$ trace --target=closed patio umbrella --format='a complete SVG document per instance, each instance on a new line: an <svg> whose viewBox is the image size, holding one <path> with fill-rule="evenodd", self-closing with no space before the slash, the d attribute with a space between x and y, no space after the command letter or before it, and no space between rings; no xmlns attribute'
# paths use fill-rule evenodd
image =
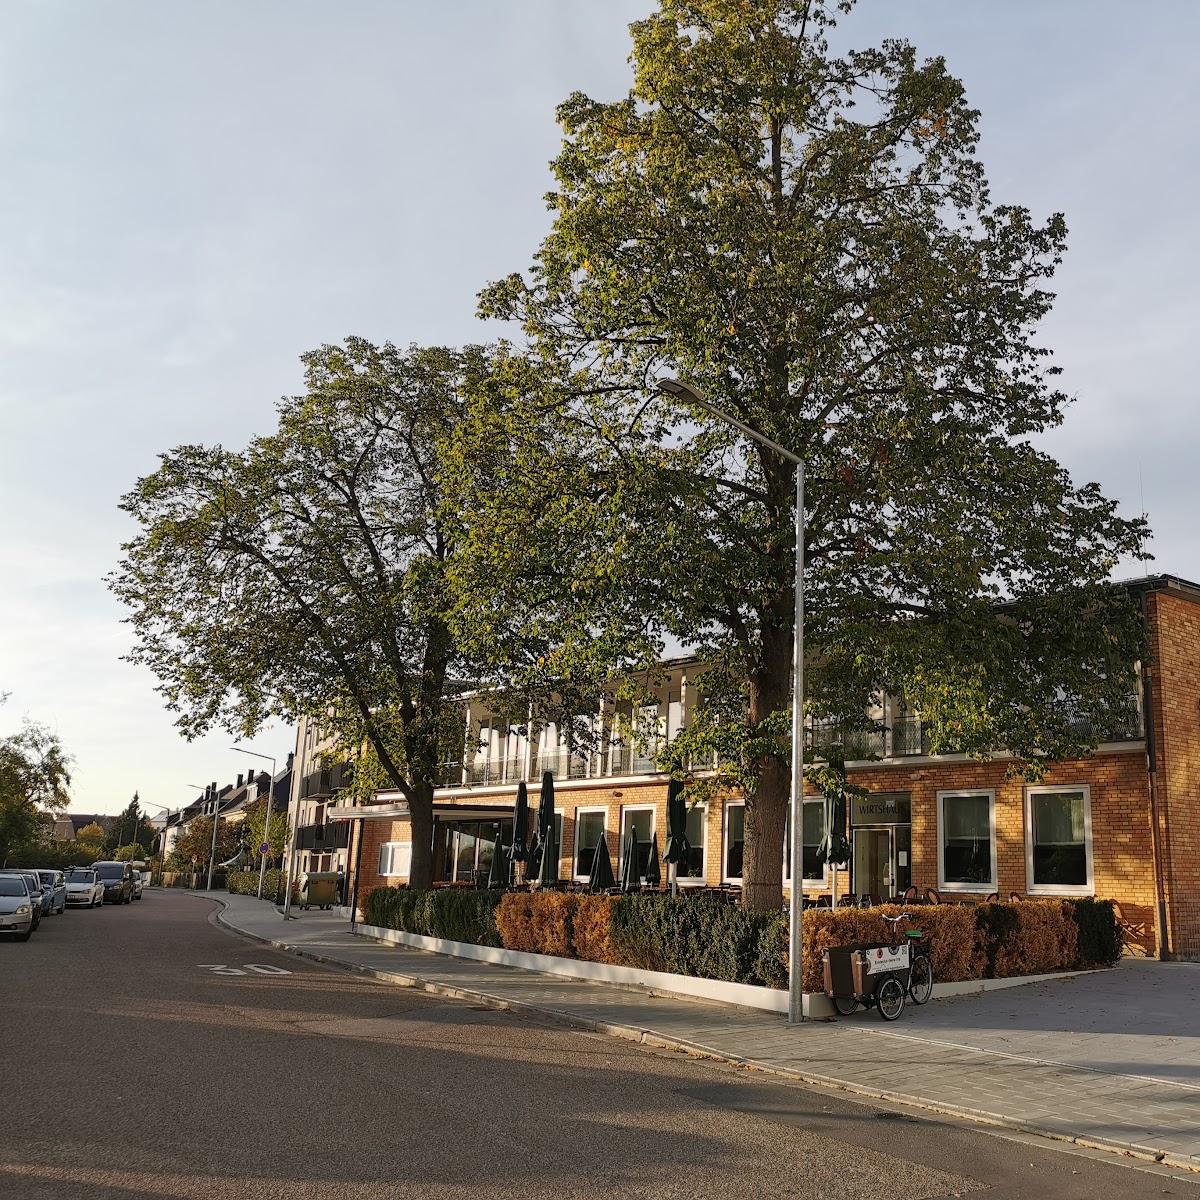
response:
<svg viewBox="0 0 1200 1200"><path fill-rule="evenodd" d="M686 803L684 799L684 785L682 781L672 779L668 784L667 807L667 839L663 859L668 865L668 875L672 894L677 893L677 881L680 864L686 864L690 856L691 848L686 833L687 817Z"/></svg>
<svg viewBox="0 0 1200 1200"><path fill-rule="evenodd" d="M637 867L637 860L639 844L636 831L631 822L625 845L621 874L621 886L623 891L630 892L638 890L640 882Z"/></svg>
<svg viewBox="0 0 1200 1200"><path fill-rule="evenodd" d="M529 817L528 793L526 784L523 779L518 785L514 811L514 829L511 847L507 854L513 863L527 863L530 858L530 848L527 841Z"/></svg>
<svg viewBox="0 0 1200 1200"><path fill-rule="evenodd" d="M554 781L552 772L544 771L542 780L538 814L538 843L540 854L538 881L541 886L552 886L558 882L558 849L555 838Z"/></svg>
<svg viewBox="0 0 1200 1200"><path fill-rule="evenodd" d="M656 888L660 885L661 877L657 837L657 831L652 837L648 863L644 879L647 885Z"/></svg>
<svg viewBox="0 0 1200 1200"><path fill-rule="evenodd" d="M615 879L605 836L602 832L596 848L589 878L589 889L595 892L605 891L615 886Z"/></svg>
<svg viewBox="0 0 1200 1200"><path fill-rule="evenodd" d="M488 889L501 889L508 887L511 865L502 843L501 830L498 826L486 885Z"/></svg>

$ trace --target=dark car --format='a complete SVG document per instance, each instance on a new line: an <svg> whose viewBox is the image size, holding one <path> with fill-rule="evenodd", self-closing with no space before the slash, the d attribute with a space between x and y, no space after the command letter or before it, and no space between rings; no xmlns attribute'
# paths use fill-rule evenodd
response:
<svg viewBox="0 0 1200 1200"><path fill-rule="evenodd" d="M104 886L104 898L107 903L127 904L131 902L133 894L132 868L130 862L98 861L91 864Z"/></svg>
<svg viewBox="0 0 1200 1200"><path fill-rule="evenodd" d="M24 879L30 896L33 912L33 929L36 930L45 911L48 897L42 886L40 879L36 871L16 868L5 869L2 873L8 875L17 875Z"/></svg>

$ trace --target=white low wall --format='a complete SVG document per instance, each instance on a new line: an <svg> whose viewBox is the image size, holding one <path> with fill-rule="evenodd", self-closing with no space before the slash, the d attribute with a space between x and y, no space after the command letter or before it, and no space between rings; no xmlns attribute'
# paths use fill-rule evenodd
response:
<svg viewBox="0 0 1200 1200"><path fill-rule="evenodd" d="M383 941L459 958L500 964L544 974L637 987L655 993L692 998L746 1007L787 1015L789 994L784 990L673 974L458 942L359 923L352 929L357 934ZM948 983L935 981L934 1000L945 1000L990 991L1056 980L1093 972L1087 970ZM820 1019L836 1015L831 1001L824 993L804 993L804 1016Z"/></svg>
<svg viewBox="0 0 1200 1200"><path fill-rule="evenodd" d="M535 972L585 980L638 987L653 992L712 1001L786 1014L788 1007L788 993L784 990L673 974L547 955L521 952L430 937L359 923L354 930L358 934L384 941L455 957L505 965ZM833 1014L832 1004L822 993L804 995L804 1007L806 1016L821 1017Z"/></svg>

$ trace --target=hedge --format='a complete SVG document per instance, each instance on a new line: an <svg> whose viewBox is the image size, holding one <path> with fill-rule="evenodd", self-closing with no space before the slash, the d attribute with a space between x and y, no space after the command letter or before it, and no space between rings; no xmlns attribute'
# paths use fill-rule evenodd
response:
<svg viewBox="0 0 1200 1200"><path fill-rule="evenodd" d="M457 888L418 890L406 888L383 887L372 890L366 901L365 923L421 935L488 946L502 946L495 919L495 909L504 893L497 891L479 891Z"/></svg>
<svg viewBox="0 0 1200 1200"><path fill-rule="evenodd" d="M555 892L510 892L437 889L378 888L367 898L366 923L459 941L698 977L779 988L787 987L788 921L785 913L752 913L715 898L648 893L614 897ZM1043 901L1002 904L922 906L911 910L915 923L931 940L935 980L944 982L1045 973L1062 969L1113 964L1120 957L1122 942L1111 901ZM804 915L805 991L823 990L822 954L829 946L889 940L891 927L881 918L907 911L900 905L870 908L808 909Z"/></svg>
<svg viewBox="0 0 1200 1200"><path fill-rule="evenodd" d="M881 917L910 911L915 925L931 939L934 975L936 981L947 982L1048 973L1058 970L1111 965L1121 956L1122 940L1111 901L1049 899L973 905L942 904L906 908L897 904L863 909L809 909L804 914L805 990L823 989L822 952L830 946L888 940L891 928ZM786 962L786 943L781 952Z"/></svg>
<svg viewBox="0 0 1200 1200"><path fill-rule="evenodd" d="M259 871L255 870L230 870L226 877L226 886L229 893L258 896ZM283 872L278 869L270 869L265 872L263 892L263 899L273 901L283 887Z"/></svg>

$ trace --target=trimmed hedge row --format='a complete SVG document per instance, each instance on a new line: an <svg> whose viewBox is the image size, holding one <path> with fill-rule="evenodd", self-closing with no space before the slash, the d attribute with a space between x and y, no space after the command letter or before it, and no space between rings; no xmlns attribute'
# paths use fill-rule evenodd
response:
<svg viewBox="0 0 1200 1200"><path fill-rule="evenodd" d="M374 890L368 895L365 912L366 923L416 934L481 945L498 947L502 945L495 918L495 910L504 893L500 891L478 891L458 888L448 889L416 890L405 888L382 887Z"/></svg>
<svg viewBox="0 0 1200 1200"><path fill-rule="evenodd" d="M787 987L788 921L785 913L752 913L716 899L660 894L601 896L555 892L509 892L456 889L415 890L384 887L369 893L365 923L452 940L670 973L778 988ZM1110 965L1120 957L1122 942L1111 900L1045 901L970 906L938 905L913 909L914 923L931 939L935 979L945 982L1045 973L1075 967ZM805 991L823 990L822 954L829 946L889 940L890 927L881 917L906 911L899 905L866 909L808 909L804 915Z"/></svg>
<svg viewBox="0 0 1200 1200"><path fill-rule="evenodd" d="M889 940L890 928L882 916L911 911L914 924L931 939L935 980L948 982L1049 973L1057 970L1113 965L1121 955L1123 942L1111 900L1032 900L974 905L935 905L910 908L892 904L868 909L810 909L804 913L805 990L823 989L822 954L830 946Z"/></svg>
<svg viewBox="0 0 1200 1200"><path fill-rule="evenodd" d="M230 870L226 877L226 887L230 893L256 896L258 892L259 874L258 870ZM279 869L269 869L265 872L263 892L263 899L273 900L283 887L284 873Z"/></svg>

